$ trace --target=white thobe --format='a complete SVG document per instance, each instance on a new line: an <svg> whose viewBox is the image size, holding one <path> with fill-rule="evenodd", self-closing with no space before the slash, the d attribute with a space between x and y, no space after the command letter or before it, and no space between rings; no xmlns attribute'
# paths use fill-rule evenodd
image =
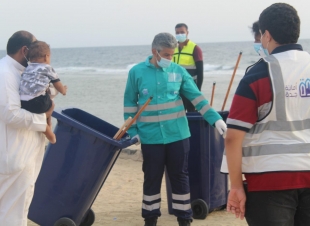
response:
<svg viewBox="0 0 310 226"><path fill-rule="evenodd" d="M44 153L45 137L42 132L46 130L46 114L33 114L21 108L19 90L21 74L25 68L10 56L6 56L0 60L0 224L12 226L27 226L27 217L29 206L33 196L34 185L41 167Z"/></svg>

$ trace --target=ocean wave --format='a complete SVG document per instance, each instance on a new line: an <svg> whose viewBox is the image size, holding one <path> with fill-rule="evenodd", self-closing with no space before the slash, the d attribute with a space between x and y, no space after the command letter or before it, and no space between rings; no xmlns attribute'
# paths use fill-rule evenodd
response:
<svg viewBox="0 0 310 226"><path fill-rule="evenodd" d="M216 65L208 64L204 64L204 71L206 72L213 71L226 70L230 70L234 69L234 66L222 65Z"/></svg>
<svg viewBox="0 0 310 226"><path fill-rule="evenodd" d="M221 75L225 76L227 75L231 75L233 74L233 70L219 70L215 71L204 71L204 75L208 76L211 75L221 76ZM241 76L243 76L245 74L245 70L241 69L236 71L236 75Z"/></svg>
<svg viewBox="0 0 310 226"><path fill-rule="evenodd" d="M110 68L90 67L61 67L55 68L56 72L62 74L78 74L76 75L83 74L87 75L90 74L124 74L128 73L129 70L137 64L130 64L123 68ZM204 73L208 73L210 72L218 74L224 74L231 73L231 72L234 68L234 66L224 65L219 65L205 64L204 67Z"/></svg>
<svg viewBox="0 0 310 226"><path fill-rule="evenodd" d="M126 73L130 70L128 69L117 69L105 68L87 67L58 67L60 68L55 68L55 69L57 73L68 74L107 74L121 74Z"/></svg>
<svg viewBox="0 0 310 226"><path fill-rule="evenodd" d="M130 69L136 65L138 64L130 64L129 65L128 64L126 68L129 72Z"/></svg>

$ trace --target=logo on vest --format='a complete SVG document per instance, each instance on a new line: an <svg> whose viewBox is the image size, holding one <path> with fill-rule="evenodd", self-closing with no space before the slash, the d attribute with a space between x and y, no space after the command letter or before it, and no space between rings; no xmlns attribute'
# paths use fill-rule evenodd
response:
<svg viewBox="0 0 310 226"><path fill-rule="evenodd" d="M295 85L286 85L285 88L285 95L287 98L294 97L298 97L298 93L300 97L310 97L310 79L300 79L299 88L296 82Z"/></svg>
<svg viewBox="0 0 310 226"><path fill-rule="evenodd" d="M310 79L305 79L307 80L302 79L300 80L299 89L299 93L301 97L310 97Z"/></svg>
<svg viewBox="0 0 310 226"><path fill-rule="evenodd" d="M285 96L288 97L297 97L298 95L297 87L297 83L294 85L286 85L285 88Z"/></svg>

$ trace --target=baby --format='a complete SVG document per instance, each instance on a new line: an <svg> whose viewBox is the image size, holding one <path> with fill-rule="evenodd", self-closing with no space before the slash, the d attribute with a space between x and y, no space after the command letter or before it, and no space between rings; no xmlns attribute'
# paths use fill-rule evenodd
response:
<svg viewBox="0 0 310 226"><path fill-rule="evenodd" d="M51 52L48 44L42 41L35 41L30 45L28 53L28 57L30 62L28 62L28 66L25 70L22 75L20 86L20 91L21 107L33 113L41 114L47 112L50 108L54 108L54 104L52 100L47 92L49 88L50 83L52 83L56 90L66 96L67 87L62 84L58 76L54 70L50 65L50 58ZM48 124L47 129L44 133L48 140L53 144L56 142L56 137L51 128L51 116L47 120Z"/></svg>

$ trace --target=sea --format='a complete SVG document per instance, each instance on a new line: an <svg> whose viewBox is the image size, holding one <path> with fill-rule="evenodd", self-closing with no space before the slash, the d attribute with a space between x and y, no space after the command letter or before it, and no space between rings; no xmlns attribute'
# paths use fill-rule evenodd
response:
<svg viewBox="0 0 310 226"><path fill-rule="evenodd" d="M145 60L151 53L151 45L136 46L119 46L97 47L71 48L56 48L52 49L51 64L59 76L63 84L68 86L67 96L58 95L55 99L56 108L68 108L75 107L83 110L102 119L107 122L119 127L123 124L123 98L128 72L134 65ZM204 79L201 91L206 98L210 101L212 92L213 83L215 83L214 90L213 108L218 111L222 110L224 102L238 57L240 52L242 52L242 56L234 77L224 109L229 111L233 96L238 85L245 72L246 68L259 60L259 57L253 47L253 42L247 42L197 43L203 51L204 75ZM310 51L310 39L299 40L305 51ZM6 53L4 50L0 50L0 58L4 57Z"/></svg>

